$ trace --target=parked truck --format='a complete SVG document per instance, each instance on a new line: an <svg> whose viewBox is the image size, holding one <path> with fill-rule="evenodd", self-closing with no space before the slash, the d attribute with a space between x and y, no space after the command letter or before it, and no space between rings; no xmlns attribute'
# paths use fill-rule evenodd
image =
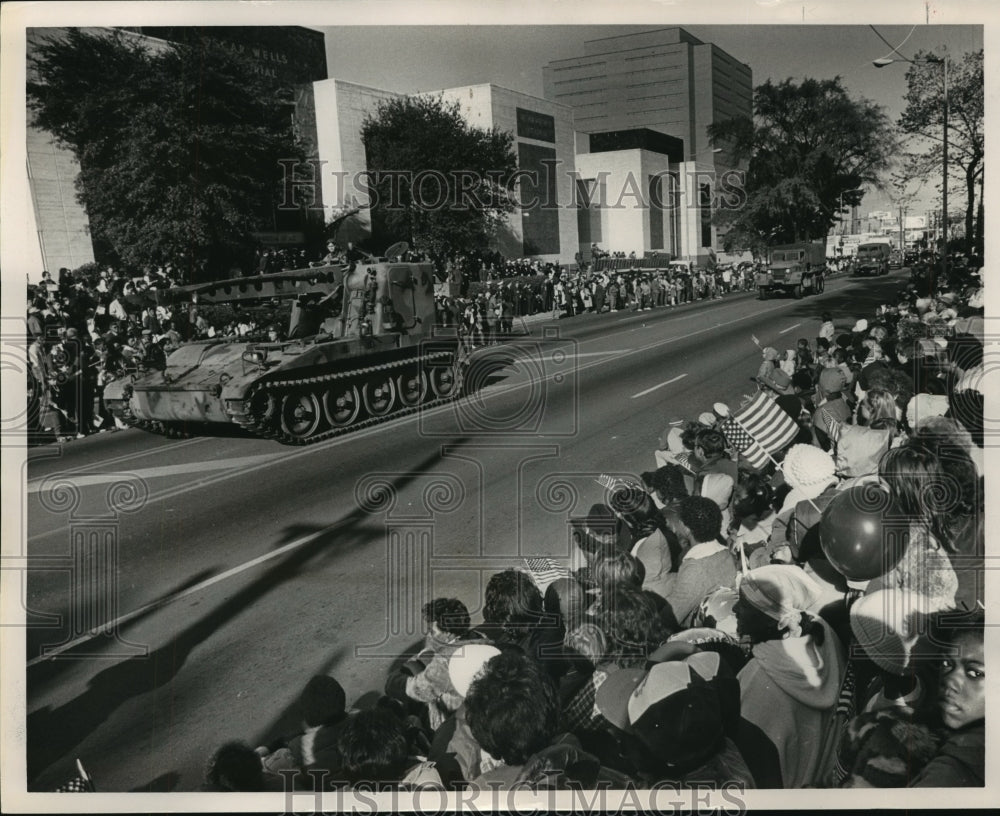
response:
<svg viewBox="0 0 1000 816"><path fill-rule="evenodd" d="M805 294L820 293L824 288L824 277L826 258L826 241L822 240L802 242L771 247L768 252L768 266L756 274L755 279L759 299L764 300L772 293L790 293L796 298L801 298Z"/></svg>
<svg viewBox="0 0 1000 816"><path fill-rule="evenodd" d="M890 244L882 242L869 242L859 245L852 272L852 276L883 275L888 274L890 257L892 249Z"/></svg>

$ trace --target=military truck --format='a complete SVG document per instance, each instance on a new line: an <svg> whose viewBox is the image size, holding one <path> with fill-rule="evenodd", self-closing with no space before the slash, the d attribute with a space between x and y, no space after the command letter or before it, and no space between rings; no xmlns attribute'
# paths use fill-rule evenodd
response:
<svg viewBox="0 0 1000 816"><path fill-rule="evenodd" d="M826 240L793 243L771 247L768 251L768 267L755 274L755 282L760 300L765 300L773 293L789 293L797 299L805 294L820 293L825 289L824 277L826 258Z"/></svg>
<svg viewBox="0 0 1000 816"><path fill-rule="evenodd" d="M852 276L864 276L871 275L878 276L888 274L890 255L892 250L890 244L882 242L870 242L860 244L857 251L852 272Z"/></svg>

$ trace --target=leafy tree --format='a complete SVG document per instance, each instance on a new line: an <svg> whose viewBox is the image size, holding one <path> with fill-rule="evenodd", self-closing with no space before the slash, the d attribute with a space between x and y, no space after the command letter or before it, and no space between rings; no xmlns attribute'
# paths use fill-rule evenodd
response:
<svg viewBox="0 0 1000 816"><path fill-rule="evenodd" d="M289 127L289 108L277 102L275 86L259 78L244 57L196 38L183 45L144 41L120 31L94 33L70 28L66 37L44 39L35 52L27 92L36 125L51 132L74 152L82 168L77 181L78 197L88 213L96 254L101 260L138 268L172 262L190 273L202 265L218 275L245 260L253 244L251 231L273 228L274 207L280 199L281 159L302 158Z"/></svg>
<svg viewBox="0 0 1000 816"><path fill-rule="evenodd" d="M959 60L948 60L948 115L949 178L956 177L964 182L966 240L973 243L966 247L981 253L983 244L982 188L984 175L984 91L983 50L966 54ZM911 64L906 75L908 86L905 108L897 125L903 133L921 138L932 145L923 152L914 151L906 153L908 173L913 176L934 178L939 175L943 159L943 149L944 77L940 64L930 63ZM919 52L914 57L914 62L929 58L936 59L935 55Z"/></svg>
<svg viewBox="0 0 1000 816"><path fill-rule="evenodd" d="M474 252L490 245L515 204L509 183L516 169L512 134L496 129L486 130L470 126L461 115L458 103L447 103L439 97L416 96L387 100L365 121L362 130L372 191L377 196L371 207L374 239L383 243L403 238L416 248L438 259L449 251Z"/></svg>
<svg viewBox="0 0 1000 816"><path fill-rule="evenodd" d="M840 218L840 208L860 204L864 185L877 185L881 174L888 166L895 147L890 122L881 107L865 99L851 99L838 77L830 80L805 79L800 85L789 79L775 85L769 80L754 90L754 119L734 118L709 126L709 135L715 144L727 143L737 164L748 160L744 199L737 209L719 209L715 223L729 228L723 240L727 251L744 247L758 252L769 245L823 238Z"/></svg>

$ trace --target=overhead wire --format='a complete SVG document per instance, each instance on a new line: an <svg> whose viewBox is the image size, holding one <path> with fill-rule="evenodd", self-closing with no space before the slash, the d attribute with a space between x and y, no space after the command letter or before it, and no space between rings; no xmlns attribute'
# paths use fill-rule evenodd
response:
<svg viewBox="0 0 1000 816"><path fill-rule="evenodd" d="M889 47L891 51L904 60L911 61L910 58L905 57L898 49L898 47L892 45L889 41L885 39L875 26L870 24L869 27L883 43ZM910 32L899 45L900 48L909 40L915 30L916 26L913 26Z"/></svg>

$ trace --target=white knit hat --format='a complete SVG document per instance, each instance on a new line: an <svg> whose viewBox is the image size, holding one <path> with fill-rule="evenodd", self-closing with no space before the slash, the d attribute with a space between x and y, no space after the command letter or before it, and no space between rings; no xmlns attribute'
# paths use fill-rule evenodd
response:
<svg viewBox="0 0 1000 816"><path fill-rule="evenodd" d="M796 444L791 447L785 457L782 467L785 479L789 486L803 494L807 499L817 498L828 486L836 481L835 463L830 454L815 446L803 444Z"/></svg>
<svg viewBox="0 0 1000 816"><path fill-rule="evenodd" d="M949 408L948 398L944 395L936 395L920 393L910 399L906 411L906 417L911 429L916 429L922 420L937 416L944 416Z"/></svg>

